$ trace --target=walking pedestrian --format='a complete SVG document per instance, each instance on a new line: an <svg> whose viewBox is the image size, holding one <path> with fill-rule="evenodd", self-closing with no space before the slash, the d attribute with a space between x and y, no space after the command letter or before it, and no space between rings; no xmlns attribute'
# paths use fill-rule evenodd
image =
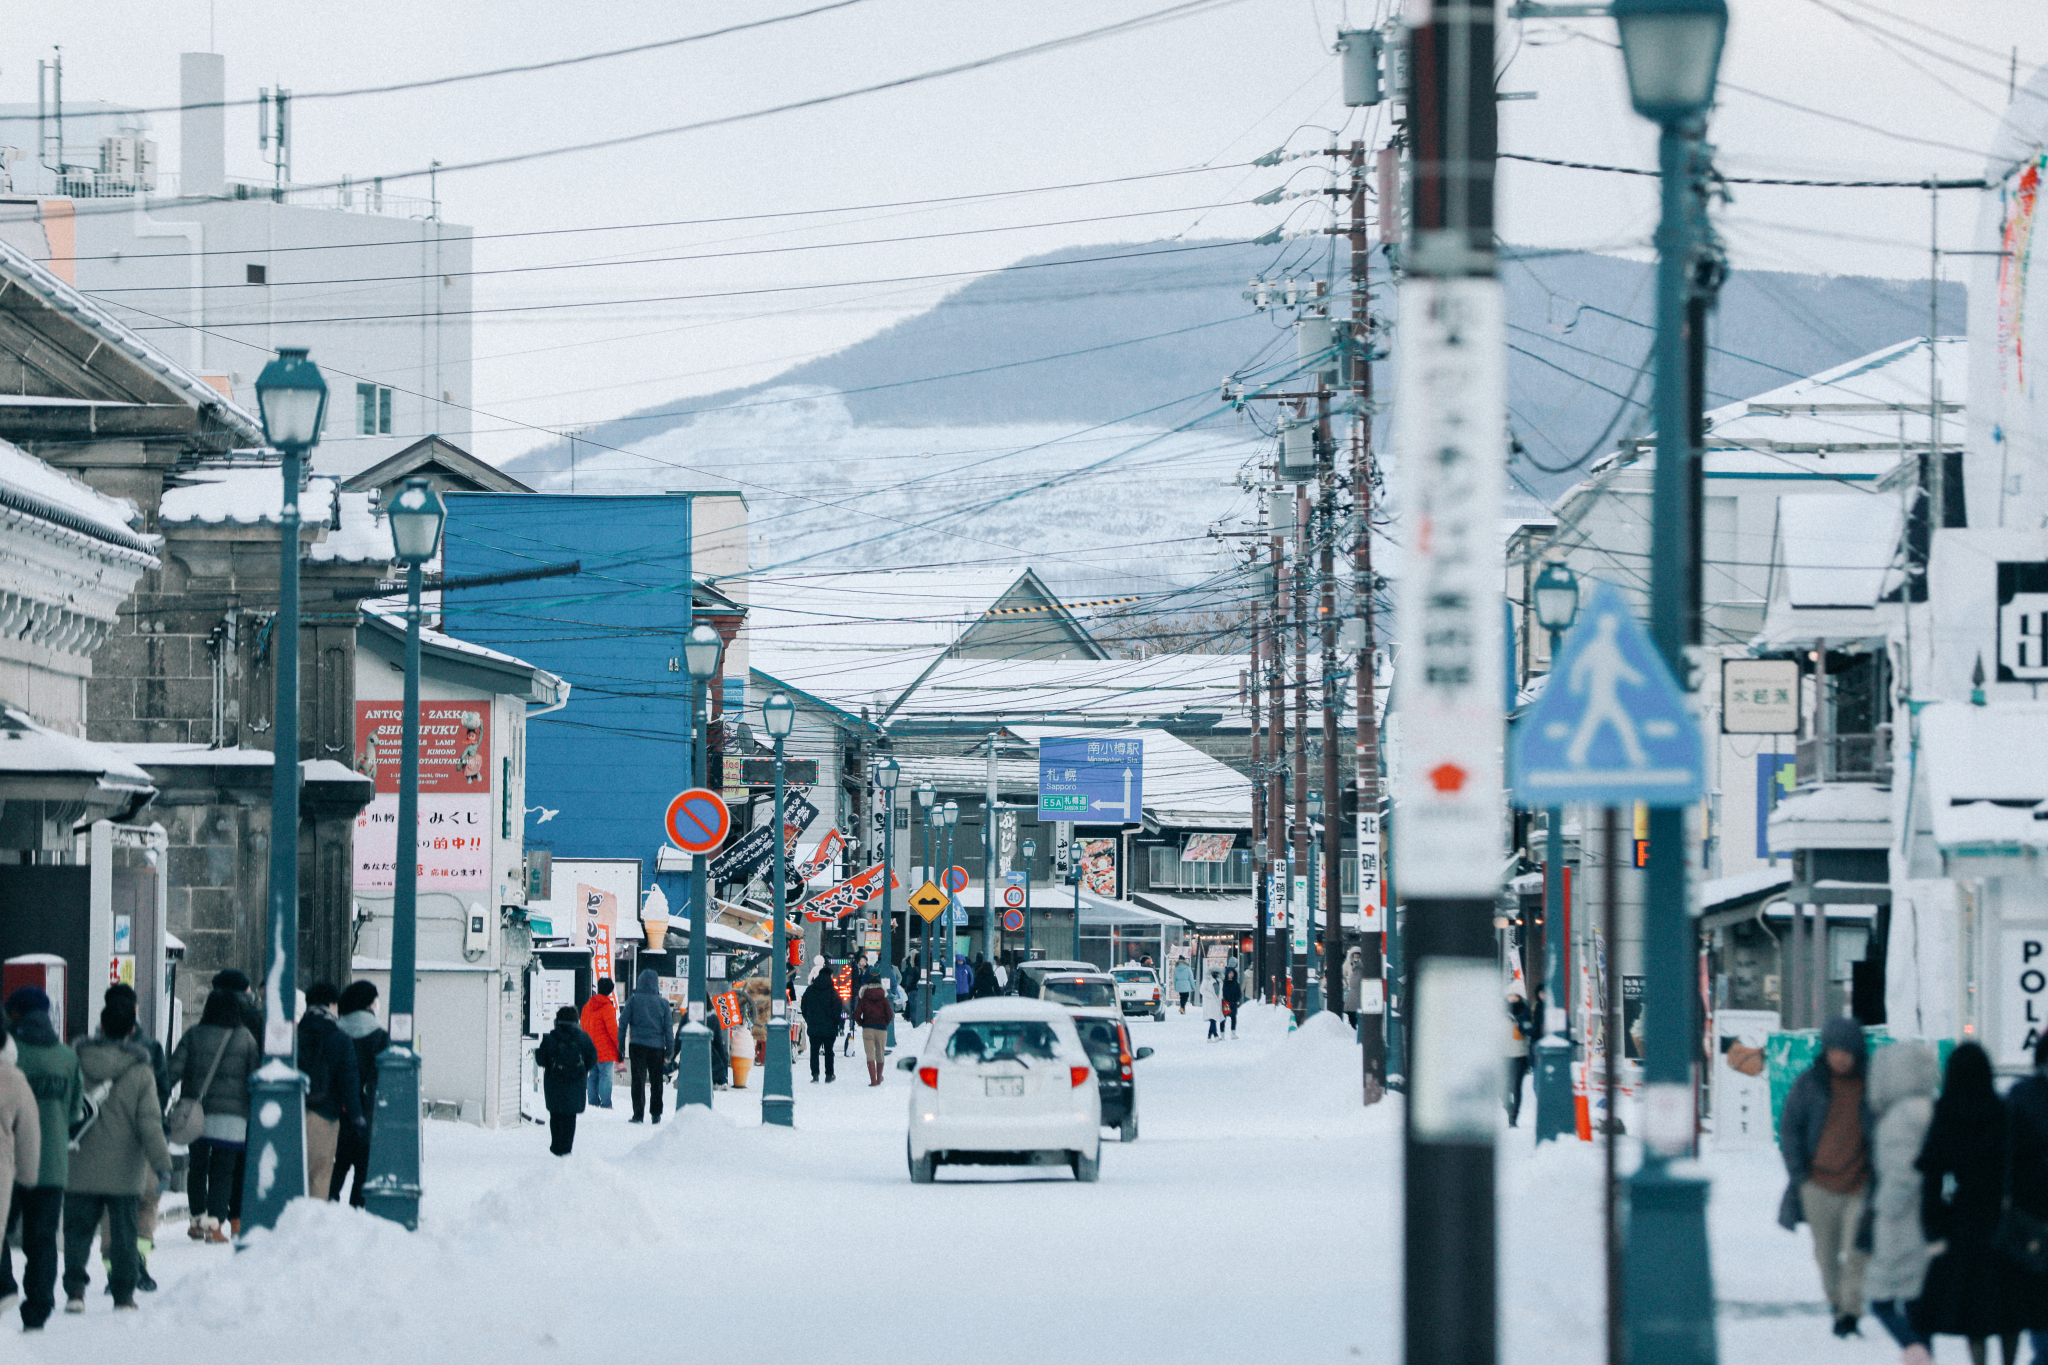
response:
<svg viewBox="0 0 2048 1365"><path fill-rule="evenodd" d="M1927 1042L1901 1041L1880 1049L1870 1062L1867 1102L1872 1122L1872 1247L1864 1282L1872 1313L1903 1350L1902 1365L1930 1365L1929 1343L1911 1323L1911 1305L1920 1297L1931 1253L1921 1222L1922 1175L1915 1165L1932 1119L1938 1078L1935 1051Z"/></svg>
<svg viewBox="0 0 2048 1365"><path fill-rule="evenodd" d="M1348 951L1343 968L1343 1009L1348 1021L1356 1028L1361 1007L1364 975L1363 950L1355 947Z"/></svg>
<svg viewBox="0 0 2048 1365"><path fill-rule="evenodd" d="M652 968L642 968L638 974L635 988L628 998L623 1019L629 1063L632 1109L631 1123L643 1123L650 1108L654 1125L661 1122L664 1101L662 1077L673 1033L674 1011L658 989L658 977Z"/></svg>
<svg viewBox="0 0 2048 1365"><path fill-rule="evenodd" d="M1929 1266L1913 1324L1923 1336L1960 1335L1967 1339L1973 1365L1985 1365L1988 1339L1999 1338L2005 1365L2017 1365L2018 1338L2025 1314L2015 1297L2020 1288L2013 1264L1991 1246L2004 1206L2006 1169L2006 1110L1995 1091L1989 1055L1976 1043L1961 1043L1950 1055L1941 1091L1917 1166L1923 1178L1921 1214L1926 1237L1946 1245Z"/></svg>
<svg viewBox="0 0 2048 1365"><path fill-rule="evenodd" d="M1867 1254L1855 1247L1855 1233L1866 1199L1870 1168L1864 1105L1866 1046L1860 1023L1847 1016L1830 1019L1821 1032L1822 1055L1794 1082L1780 1117L1780 1149L1791 1182L1780 1205L1779 1223L1790 1231L1802 1220L1808 1223L1825 1294L1834 1315L1835 1336L1858 1335Z"/></svg>
<svg viewBox="0 0 2048 1365"><path fill-rule="evenodd" d="M0 1229L7 1227L18 1174L27 1179L40 1169L42 1119L34 1092L18 1064L18 1048L8 1031L0 1025ZM0 1303L0 1312L7 1305Z"/></svg>
<svg viewBox="0 0 2048 1365"><path fill-rule="evenodd" d="M337 1006L337 1026L351 1042L355 1052L360 1098L359 1110L365 1123L358 1129L344 1129L339 1143L333 1177L325 1198L338 1201L352 1173L355 1180L348 1199L352 1207L364 1207L369 1153L375 1122L379 1056L389 1045L389 1033L377 1023L374 1007L379 994L373 982L357 980L342 990Z"/></svg>
<svg viewBox="0 0 2048 1365"><path fill-rule="evenodd" d="M598 1065L590 1071L587 1100L591 1106L608 1110L613 1107L612 1093L616 1066L620 1059L618 1018L612 977L601 977L592 996L585 1002L580 1015L580 1026L596 1048Z"/></svg>
<svg viewBox="0 0 2048 1365"><path fill-rule="evenodd" d="M1228 1036L1234 1039L1237 1032L1237 1024L1242 1002L1242 991L1235 966L1226 967L1220 987L1223 1014Z"/></svg>
<svg viewBox="0 0 2048 1365"><path fill-rule="evenodd" d="M871 1087L883 1084L888 1029L893 1012L884 980L872 977L855 999L854 1022L859 1026Z"/></svg>
<svg viewBox="0 0 2048 1365"><path fill-rule="evenodd" d="M2012 1212L2048 1224L2048 1030L2044 1030L2033 1051L2034 1072L2016 1083L2007 1095L2011 1202ZM2048 1275L2026 1269L2015 1262L2011 1272L2017 1275L2023 1327L2029 1331L2035 1360L2048 1362Z"/></svg>
<svg viewBox="0 0 2048 1365"><path fill-rule="evenodd" d="M964 1000L972 998L973 984L973 968L965 954L956 954L954 973L956 992L955 1000Z"/></svg>
<svg viewBox="0 0 2048 1365"><path fill-rule="evenodd" d="M306 991L306 1009L298 1024L298 1063L308 1082L305 1106L307 1193L317 1199L328 1199L342 1131L366 1129L361 1110L361 1084L353 1041L342 1032L334 1015L340 992L329 982L317 982Z"/></svg>
<svg viewBox="0 0 2048 1365"><path fill-rule="evenodd" d="M984 954L976 954L972 977L972 982L969 999L993 998L1001 993L1001 987L993 968Z"/></svg>
<svg viewBox="0 0 2048 1365"><path fill-rule="evenodd" d="M249 1103L249 1078L261 1063L260 1049L240 1022L237 1002L231 993L216 989L208 994L199 1023L186 1030L170 1057L169 1070L183 1097L199 1099L206 1120L203 1135L189 1146L187 1189L189 1212L188 1236L194 1240L229 1243L234 1169L245 1146Z"/></svg>
<svg viewBox="0 0 2048 1365"><path fill-rule="evenodd" d="M154 1240L159 1220L161 1194L167 1181L148 1171L138 1192L136 1236L138 1252L138 1289L152 1293L158 1287L148 1271L148 1257L154 1252ZM170 1101L171 1085L165 1052L161 1043L138 1026L131 1040L143 1049L151 1068L160 1114L166 1109ZM102 1003L121 998L140 1016L138 998L133 986L116 981L106 988ZM111 1222L103 1217L99 1230L103 1262L110 1264L112 1254L107 1245L111 1232Z"/></svg>
<svg viewBox="0 0 2048 1365"><path fill-rule="evenodd" d="M1207 1041L1216 1041L1223 1036L1225 1012L1219 973L1211 971L1208 975L1203 994L1202 1013L1207 1025Z"/></svg>
<svg viewBox="0 0 2048 1365"><path fill-rule="evenodd" d="M1185 1015L1190 996L1193 992L1195 978L1193 968L1186 956L1176 958L1172 971L1172 986L1178 998L1179 1013Z"/></svg>
<svg viewBox="0 0 2048 1365"><path fill-rule="evenodd" d="M136 1213L145 1170L166 1177L172 1168L147 1050L133 1037L136 1020L133 1004L117 998L102 1009L99 1030L77 1046L80 1079L97 1110L77 1137L71 1153L64 1200L66 1313L83 1313L91 1245L103 1214L110 1220L111 1260L109 1282L116 1309L134 1309L138 1272Z"/></svg>
<svg viewBox="0 0 2048 1365"><path fill-rule="evenodd" d="M819 971L814 974L801 999L800 1008L809 1041L809 1060L812 1083L819 1082L820 1056L824 1062L824 1080L828 1083L835 1081L833 1047L842 1021L842 1004L833 986L829 972Z"/></svg>
<svg viewBox="0 0 2048 1365"><path fill-rule="evenodd" d="M252 991L250 980L240 969L228 968L216 973L210 984L212 989L226 990L235 997L238 1014L245 1028L256 1042L260 1052L262 1047L264 1027L262 1007ZM246 1146L237 1156L231 1184L230 1223L235 1234L239 1235L242 1211L242 1200L246 1185Z"/></svg>
<svg viewBox="0 0 2048 1365"><path fill-rule="evenodd" d="M23 1257L21 1316L25 1331L40 1331L53 1310L58 1267L58 1246L69 1167L69 1129L81 1106L82 1082L75 1050L59 1041L50 1017L50 999L39 987L23 986L6 997L4 1010L16 1050L16 1061L36 1098L41 1127L39 1166L35 1171L17 1170L5 1237L0 1237L0 1301L18 1292L9 1247L17 1234Z"/></svg>
<svg viewBox="0 0 2048 1365"><path fill-rule="evenodd" d="M535 1061L543 1077L544 1101L549 1114L551 1153L559 1157L570 1155L573 1146L577 1117L586 1107L588 1073L598 1065L596 1046L578 1023L578 1011L572 1005L559 1006L553 1030L536 1046Z"/></svg>
<svg viewBox="0 0 2048 1365"><path fill-rule="evenodd" d="M1510 991L1506 998L1506 1024L1503 1047L1506 1063L1506 1086L1504 1100L1510 1127L1517 1127L1524 1081L1529 1071L1529 1037L1531 1030L1531 1010L1520 992Z"/></svg>

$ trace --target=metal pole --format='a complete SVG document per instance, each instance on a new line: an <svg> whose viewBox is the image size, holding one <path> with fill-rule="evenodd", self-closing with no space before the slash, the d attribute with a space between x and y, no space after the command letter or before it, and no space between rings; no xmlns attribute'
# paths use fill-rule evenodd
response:
<svg viewBox="0 0 2048 1365"><path fill-rule="evenodd" d="M938 982L938 1000L941 1008L958 1000L958 990L953 961L957 934L956 919L960 912L951 883L955 823L950 819L944 827L941 885L947 896L947 907L939 919L942 926L940 951L944 961L944 971Z"/></svg>
<svg viewBox="0 0 2048 1365"><path fill-rule="evenodd" d="M893 836L894 788L883 787L883 876L880 902L880 955L883 960L891 998L890 1020L885 1041L885 1052L896 1046L894 997L900 974L895 935L895 913L893 909Z"/></svg>
<svg viewBox="0 0 2048 1365"><path fill-rule="evenodd" d="M1713 1289L1705 1219L1707 1181L1671 1170L1670 1160L1690 1150L1694 1137L1694 1032L1695 930L1688 899L1686 808L1651 807L1643 916L1644 1042L1643 1160L1630 1182L1624 1301L1627 1359L1635 1365L1710 1365L1716 1358ZM1696 130L1666 123L1660 132L1661 221L1655 237L1659 248L1656 389L1657 457L1653 483L1650 633L1676 678L1689 680L1686 649L1697 642L1697 603L1686 602L1686 585L1693 580L1694 436L1696 425L1687 347L1688 306L1702 243L1697 221L1704 150Z"/></svg>
<svg viewBox="0 0 2048 1365"><path fill-rule="evenodd" d="M934 934L933 920L923 918L924 968L921 974L921 1023L929 1023L932 1013ZM933 876L933 835L931 823L932 806L919 805L924 813L924 867L927 882L935 884L937 879Z"/></svg>
<svg viewBox="0 0 2048 1365"><path fill-rule="evenodd" d="M1619 895L1618 810L1611 806L1604 809L1602 844L1603 880L1603 956L1601 982L1604 1116L1603 1125L1604 1190L1603 1217L1607 1303L1607 1365L1625 1365L1626 1351L1623 1334L1624 1293L1617 1149L1620 1128L1617 1110L1622 1033L1618 947L1620 928Z"/></svg>
<svg viewBox="0 0 2048 1365"><path fill-rule="evenodd" d="M1564 889L1563 808L1554 806L1546 811L1544 944L1545 956L1543 1035L1534 1047L1536 1138L1539 1143L1575 1130L1570 1074L1571 1052L1564 980L1564 948L1568 931ZM1552 632L1553 669L1558 650L1558 632Z"/></svg>
<svg viewBox="0 0 2048 1365"><path fill-rule="evenodd" d="M295 1067L298 915L299 734L300 526L299 495L304 448L286 445L280 449L283 485L280 525L280 599L274 627L276 681L267 931L267 966L264 979L264 1063L250 1079L250 1124L243 1204L244 1229L274 1228L288 1201L308 1193L303 1106L308 1079ZM393 1017L391 1032L397 1041L398 1020Z"/></svg>
<svg viewBox="0 0 2048 1365"><path fill-rule="evenodd" d="M774 785L773 808L774 832L773 892L774 902L773 958L762 1114L762 1123L793 1127L793 1083L786 1002L787 986L787 850L785 837L785 736L774 736Z"/></svg>
<svg viewBox="0 0 2048 1365"><path fill-rule="evenodd" d="M690 936L688 1014L678 1038L678 1067L675 1084L675 1106L678 1111L691 1104L712 1106L712 1039L706 1023L708 999L708 923L706 859L702 854L692 856L690 891L691 938ZM692 676L690 696L693 786L703 786L707 771L706 753L707 733L702 712L708 687Z"/></svg>
<svg viewBox="0 0 2048 1365"><path fill-rule="evenodd" d="M987 761L984 829L984 884L983 929L984 954L992 965L998 960L1000 943L995 902L995 888L997 881L999 828L997 807L999 802L997 732L991 731L988 738L989 752Z"/></svg>
<svg viewBox="0 0 2048 1365"><path fill-rule="evenodd" d="M420 1059L411 1046L416 992L419 700L421 663L422 565L410 562L407 567L408 610L402 717L401 767L394 869L393 923L389 975L389 1044L377 1057L376 1105L364 1192L367 1211L415 1230L417 1226L421 1188Z"/></svg>

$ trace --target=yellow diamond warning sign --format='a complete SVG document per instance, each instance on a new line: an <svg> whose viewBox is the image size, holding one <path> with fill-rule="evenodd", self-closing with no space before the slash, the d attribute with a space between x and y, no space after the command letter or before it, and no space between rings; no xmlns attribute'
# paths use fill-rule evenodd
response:
<svg viewBox="0 0 2048 1365"><path fill-rule="evenodd" d="M944 891L932 881L928 880L908 898L910 907L922 916L926 922L933 922L945 910L949 899Z"/></svg>

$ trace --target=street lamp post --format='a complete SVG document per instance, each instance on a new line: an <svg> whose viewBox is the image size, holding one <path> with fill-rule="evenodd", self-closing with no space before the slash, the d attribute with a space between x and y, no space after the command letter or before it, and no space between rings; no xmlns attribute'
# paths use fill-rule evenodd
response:
<svg viewBox="0 0 2048 1365"><path fill-rule="evenodd" d="M389 977L389 1042L377 1059L376 1110L371 1130L365 1194L366 1210L412 1229L417 1228L421 1181L420 1120L420 1058L414 1047L417 938L419 696L421 664L422 567L438 553L446 509L427 479L409 478L391 505L390 518L395 556L407 566L407 631L401 724L402 733Z"/></svg>
<svg viewBox="0 0 2048 1365"><path fill-rule="evenodd" d="M712 1038L706 1023L708 1000L707 932L709 924L706 856L698 853L692 859L691 885L688 1016L679 1034L675 1101L678 1111L690 1104L712 1105ZM701 621L688 632L681 650L691 682L690 699L693 785L702 787L707 779L708 685L717 673L725 644L715 628Z"/></svg>
<svg viewBox="0 0 2048 1365"><path fill-rule="evenodd" d="M1575 1130L1570 1075L1572 1047L1568 1034L1564 964L1566 926L1563 839L1564 810L1554 805L1546 811L1545 886L1545 1010L1542 1036L1535 1046L1536 1137L1539 1143ZM1535 580L1532 593L1538 624L1549 633L1553 682L1563 635L1570 629L1578 613L1579 587L1575 574L1562 561L1547 561Z"/></svg>
<svg viewBox="0 0 2048 1365"><path fill-rule="evenodd" d="M1035 864L1036 843L1034 839L1024 839L1020 848L1024 870L1023 888L1024 892L1024 938L1020 963L1031 961L1031 887L1032 875Z"/></svg>
<svg viewBox="0 0 2048 1365"><path fill-rule="evenodd" d="M763 723L774 744L774 918L769 1021L767 1027L767 1049L761 1120L766 1124L793 1126L793 1091L787 1008L787 932L786 909L787 849L783 835L785 799L785 741L792 731L797 707L786 693L778 691L762 704Z"/></svg>
<svg viewBox="0 0 2048 1365"><path fill-rule="evenodd" d="M933 871L934 842L933 821L936 792L932 782L924 781L915 789L916 801L921 813L923 828L923 859L927 882L936 885L938 880ZM932 1014L934 930L933 921L926 919L923 926L923 970L921 974L921 994L920 1023L928 1023Z"/></svg>
<svg viewBox="0 0 2048 1365"><path fill-rule="evenodd" d="M264 1063L250 1079L250 1124L243 1207L244 1228L274 1228L288 1200L307 1193L303 1098L307 1082L295 1060L298 914L297 878L300 766L298 741L300 496L305 453L318 442L327 394L326 384L304 348L281 348L258 377L256 388L267 442L280 451L282 471L279 608L275 621L276 702L275 706L263 1041Z"/></svg>
<svg viewBox="0 0 2048 1365"><path fill-rule="evenodd" d="M878 919L880 929L879 952L893 1001L898 975L897 959L894 949L893 873L894 793L900 779L900 767L892 757L885 756L876 764L875 777L883 796L883 870ZM892 1006L885 1048L895 1047L894 1010Z"/></svg>
<svg viewBox="0 0 2048 1365"><path fill-rule="evenodd" d="M1696 396L1688 362L1687 325L1705 242L1701 210L1705 154L1702 123L1711 106L1728 16L1725 0L1616 0L1614 6L1633 104L1640 115L1659 123L1661 216L1655 239L1658 251L1655 393L1656 458L1652 507L1651 634L1676 678L1690 679L1685 650L1698 642ZM1644 1158L1630 1182L1623 1313L1628 1359L1639 1365L1710 1365L1717 1357L1710 1258L1706 1235L1706 1180L1672 1171L1671 1160L1689 1150L1694 1136L1692 984L1695 958L1694 927L1688 905L1684 807L1651 808L1643 919L1644 1033Z"/></svg>
<svg viewBox="0 0 2048 1365"><path fill-rule="evenodd" d="M955 922L958 915L957 896L951 885L951 872L955 829L960 815L957 801L948 800L939 808L940 824L944 831L943 867L941 885L947 896L947 907L940 920L943 925L941 951L945 961L945 969L938 981L938 1003L941 1008L958 1000L958 990L952 960L954 956Z"/></svg>

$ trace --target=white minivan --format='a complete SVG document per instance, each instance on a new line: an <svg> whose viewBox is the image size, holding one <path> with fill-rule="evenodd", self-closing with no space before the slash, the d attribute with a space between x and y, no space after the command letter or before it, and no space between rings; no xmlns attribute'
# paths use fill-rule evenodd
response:
<svg viewBox="0 0 2048 1365"><path fill-rule="evenodd" d="M912 1181L930 1184L939 1165L1067 1165L1079 1181L1093 1182L1098 1175L1101 1111L1096 1075L1068 1007L1017 997L995 997L952 1005L938 1011L921 1054L898 1061L898 1069L913 1073L906 1152Z"/></svg>

